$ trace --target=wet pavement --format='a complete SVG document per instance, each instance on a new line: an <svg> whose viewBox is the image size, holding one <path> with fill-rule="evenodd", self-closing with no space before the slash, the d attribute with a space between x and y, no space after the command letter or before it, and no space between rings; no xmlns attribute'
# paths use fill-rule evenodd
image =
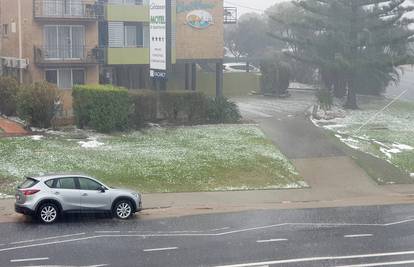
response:
<svg viewBox="0 0 414 267"><path fill-rule="evenodd" d="M332 137L329 132L314 125L309 118L309 110L315 102L314 91L292 91L292 96L287 99L282 99L257 96L239 99L237 101L244 118L255 121L271 141L279 148L282 153L288 157L296 168L299 174L310 187L307 194L313 195L314 199L325 200L330 200L380 195L386 195L390 193L382 187L376 184L346 151L344 146L337 139Z"/></svg>
<svg viewBox="0 0 414 267"><path fill-rule="evenodd" d="M0 224L1 241L0 248L0 266L155 266L346 266L388 266L403 262L409 267L414 261L414 205L401 205L397 206L382 206L293 210L275 210L193 216L170 219L143 221L138 220L120 221L104 218L70 218L51 226L41 225L30 221L10 224Z"/></svg>

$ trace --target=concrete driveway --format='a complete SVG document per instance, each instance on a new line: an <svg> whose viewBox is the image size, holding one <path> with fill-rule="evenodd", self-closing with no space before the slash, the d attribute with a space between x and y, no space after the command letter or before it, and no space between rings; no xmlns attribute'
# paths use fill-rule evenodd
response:
<svg viewBox="0 0 414 267"><path fill-rule="evenodd" d="M309 191L321 200L351 198L389 194L388 190L376 184L355 161L346 155L338 141L330 137L328 133L312 124L306 114L308 110L313 104L315 100L313 92L304 92L292 91L292 97L285 99L281 99L258 96L236 99L244 118L255 121L268 136L292 162L310 187Z"/></svg>

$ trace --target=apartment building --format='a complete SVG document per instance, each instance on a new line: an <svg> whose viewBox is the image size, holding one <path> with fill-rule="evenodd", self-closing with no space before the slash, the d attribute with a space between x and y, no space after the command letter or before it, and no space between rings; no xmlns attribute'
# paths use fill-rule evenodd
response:
<svg viewBox="0 0 414 267"><path fill-rule="evenodd" d="M149 0L104 0L99 2L104 6L104 19L99 23L100 35L100 46L103 48L105 56L105 64L102 68L101 75L101 83L111 83L133 89L148 88L149 72L148 73L149 55Z"/></svg>
<svg viewBox="0 0 414 267"><path fill-rule="evenodd" d="M71 90L74 84L99 83L99 65L101 61L98 39L98 21L101 15L101 9L94 0L0 0L1 12L0 16L1 32L1 63L4 74L13 75L25 83L43 80L56 84L62 91L64 109L67 114L62 114L70 117L72 103L71 98Z"/></svg>
<svg viewBox="0 0 414 267"><path fill-rule="evenodd" d="M74 84L109 83L126 87L130 89L147 89L151 87L151 79L149 73L149 35L150 8L148 0L0 0L0 25L1 29L0 48L1 65L4 74L12 75L26 83L45 80L55 84L62 90L65 116L71 116L72 105L71 90ZM224 15L223 0L172 0L171 50L170 87L176 89L196 89L197 66L208 64L216 68L218 87L222 81L222 63L224 52Z"/></svg>

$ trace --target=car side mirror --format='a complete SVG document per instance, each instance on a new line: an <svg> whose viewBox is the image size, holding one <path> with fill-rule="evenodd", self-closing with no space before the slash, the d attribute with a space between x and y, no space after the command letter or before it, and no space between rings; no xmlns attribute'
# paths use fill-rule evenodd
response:
<svg viewBox="0 0 414 267"><path fill-rule="evenodd" d="M99 188L100 192L104 193L106 191L106 187L104 186L102 186Z"/></svg>

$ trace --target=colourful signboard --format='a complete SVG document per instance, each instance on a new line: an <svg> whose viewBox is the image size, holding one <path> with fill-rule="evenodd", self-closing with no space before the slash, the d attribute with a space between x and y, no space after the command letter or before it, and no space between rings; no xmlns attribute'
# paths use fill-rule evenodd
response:
<svg viewBox="0 0 414 267"><path fill-rule="evenodd" d="M213 24L213 19L212 15L208 12L204 10L194 10L190 12L189 12L186 17L187 24L192 27L198 29L203 29L207 28Z"/></svg>

